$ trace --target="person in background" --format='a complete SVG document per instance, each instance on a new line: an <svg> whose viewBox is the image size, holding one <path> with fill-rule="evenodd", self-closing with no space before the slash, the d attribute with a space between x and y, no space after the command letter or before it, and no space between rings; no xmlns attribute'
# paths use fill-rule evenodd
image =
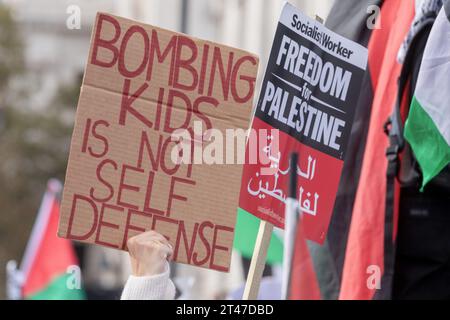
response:
<svg viewBox="0 0 450 320"><path fill-rule="evenodd" d="M148 231L128 239L127 243L131 266L131 274L126 283L122 293L121 300L167 300L174 299L176 291L175 286L169 277L170 275L169 261L173 253L173 249L165 237L154 231Z"/></svg>

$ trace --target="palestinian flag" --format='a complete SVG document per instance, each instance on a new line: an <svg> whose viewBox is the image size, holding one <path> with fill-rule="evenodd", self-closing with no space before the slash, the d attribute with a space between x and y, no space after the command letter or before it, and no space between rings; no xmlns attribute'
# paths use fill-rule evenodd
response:
<svg viewBox="0 0 450 320"><path fill-rule="evenodd" d="M382 55L372 54L369 47L369 60L360 91L360 95L356 106L351 135L348 145L341 177L326 242L321 246L308 243L316 271L322 298L329 300L338 299L341 283L347 243L353 207L359 180L370 121L370 116L374 93L376 88L380 65L376 63ZM366 9L373 5L383 8L383 0L339 0L334 3L325 24L328 28L355 42L367 47L372 38L374 29L368 29L367 24L368 15ZM380 36L376 44L372 39L372 47L379 48L378 54L382 53L385 47L384 42ZM384 20L383 24L388 29Z"/></svg>
<svg viewBox="0 0 450 320"><path fill-rule="evenodd" d="M397 61L397 53L410 27L414 12L414 2L393 0L341 0L335 2L326 21L326 26L336 32L367 47L369 51L369 60L366 73L362 83L360 96L355 109L355 117L330 225L325 243L321 246L307 243L322 299L371 299L379 297L378 290L367 288L368 267L375 265L380 267L380 272L384 275L384 247L386 176L387 161L385 153L389 141L382 130L384 122L392 112L392 107L396 101L397 81L402 66ZM379 18L377 28L368 28L368 18ZM366 9L375 5L381 9L380 14L368 13ZM305 273L310 273L308 266Z"/></svg>
<svg viewBox="0 0 450 320"><path fill-rule="evenodd" d="M291 271L289 294L288 298L291 300L319 300L322 298L313 262L307 243L306 236L304 230L303 215L301 215L297 227Z"/></svg>
<svg viewBox="0 0 450 320"><path fill-rule="evenodd" d="M422 188L450 163L450 83L449 79L450 71L450 43L448 35L450 34L450 4L448 1L440 12L433 26L425 49L414 95L411 103L410 112L405 125L405 137L410 144L422 171L423 177Z"/></svg>
<svg viewBox="0 0 450 320"><path fill-rule="evenodd" d="M367 284L370 268L375 267L379 268L381 275L385 276L384 269L385 256L384 247L386 187L387 160L385 153L388 146L388 139L382 129L386 119L390 116L397 97L397 80L400 74L401 66L397 61L397 55L400 47L410 27L415 13L413 1L384 0L382 5L380 14L381 20L381 28L373 30L368 46L369 52L369 67L373 93L373 99L370 110L370 119L357 187L345 251L339 298L344 300L351 299L377 299L389 290L389 286L382 286L380 290ZM396 185L395 203L398 203L398 185ZM394 217L398 215L398 206L394 205L395 210ZM394 220L394 238L396 224Z"/></svg>
<svg viewBox="0 0 450 320"><path fill-rule="evenodd" d="M253 252L259 228L260 219L240 208L238 208L237 220L235 228L235 237L233 247L245 258L251 259ZM283 258L283 247L282 236L280 236L281 230L278 233L274 227L267 255L266 263L270 265L281 265Z"/></svg>
<svg viewBox="0 0 450 320"><path fill-rule="evenodd" d="M50 180L45 194L27 246L21 267L21 271L23 275L22 296L24 299L53 300L82 299L84 294L77 284L82 280L75 278L80 275L69 272L68 267L77 265L77 261L74 250L70 241L57 237L57 230L59 215L59 204L57 197L61 190L61 185L59 181L55 180Z"/></svg>

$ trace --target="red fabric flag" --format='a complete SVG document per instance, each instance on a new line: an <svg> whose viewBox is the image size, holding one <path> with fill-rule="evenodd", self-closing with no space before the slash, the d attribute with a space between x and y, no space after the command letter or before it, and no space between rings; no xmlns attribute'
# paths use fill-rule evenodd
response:
<svg viewBox="0 0 450 320"><path fill-rule="evenodd" d="M313 264L313 262L309 252L304 231L302 218L298 223L293 258L291 273L290 289L289 300L321 300L321 295L320 290Z"/></svg>
<svg viewBox="0 0 450 320"><path fill-rule="evenodd" d="M379 18L381 18L381 28L373 31L369 44L369 64L374 92L374 98L371 113L371 119L361 173L353 211L347 246L341 285L340 299L372 299L376 289L368 285L367 281L370 275L368 267L379 267L382 275L384 262L384 227L387 160L385 156L385 152L388 145L388 139L383 131L383 124L391 113L395 102L397 91L397 79L401 70L401 66L396 59L399 48L407 33L414 15L414 2L410 1L386 0L383 4Z"/></svg>
<svg viewBox="0 0 450 320"><path fill-rule="evenodd" d="M22 289L22 296L27 299L79 299L83 297L82 289L72 288L67 285L67 280L71 273L67 273L68 266L77 265L77 261L74 250L70 241L57 237L57 231L59 215L59 203L57 200L57 195L62 187L57 180L50 180L45 194L30 238L27 247L21 267L24 277L24 283Z"/></svg>

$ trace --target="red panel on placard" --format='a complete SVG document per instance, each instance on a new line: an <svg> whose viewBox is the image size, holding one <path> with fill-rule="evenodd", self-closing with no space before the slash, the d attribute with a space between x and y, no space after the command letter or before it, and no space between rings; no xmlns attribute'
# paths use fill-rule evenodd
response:
<svg viewBox="0 0 450 320"><path fill-rule="evenodd" d="M280 153L277 173L268 175L262 175L260 170L268 165L256 164L244 164L240 198L240 207L245 210L281 228L284 228L284 215L285 205L283 200L287 195L290 167L289 158L291 152L298 152L300 161L297 165L298 185L298 192L297 196L301 210L304 214L305 232L308 239L323 243L331 216L341 173L343 165L343 161L311 148L301 143L297 140L283 132L279 131L279 150L287 150ZM253 121L253 128L258 132L265 129L269 132L275 129L256 117ZM247 146L247 155L249 151L250 142Z"/></svg>

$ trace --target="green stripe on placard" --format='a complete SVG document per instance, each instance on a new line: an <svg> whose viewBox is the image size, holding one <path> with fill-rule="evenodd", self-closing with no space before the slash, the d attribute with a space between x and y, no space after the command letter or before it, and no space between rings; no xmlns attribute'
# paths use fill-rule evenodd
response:
<svg viewBox="0 0 450 320"><path fill-rule="evenodd" d="M68 289L67 282L72 275L64 273L54 278L46 287L30 296L25 298L31 300L81 300L85 299L85 295L83 289Z"/></svg>
<svg viewBox="0 0 450 320"><path fill-rule="evenodd" d="M422 170L423 178L422 187L422 191L426 184L436 176L450 161L450 147L447 143L432 119L427 113L416 97L413 97L409 115L405 125L405 138L410 144L417 160Z"/></svg>
<svg viewBox="0 0 450 320"><path fill-rule="evenodd" d="M235 228L234 248L240 252L242 256L251 259L253 252L259 227L260 218L259 219L241 208L238 208L236 227ZM283 259L283 244L281 240L277 235L273 233L271 239L269 246L266 262L271 265L276 264L281 264Z"/></svg>

